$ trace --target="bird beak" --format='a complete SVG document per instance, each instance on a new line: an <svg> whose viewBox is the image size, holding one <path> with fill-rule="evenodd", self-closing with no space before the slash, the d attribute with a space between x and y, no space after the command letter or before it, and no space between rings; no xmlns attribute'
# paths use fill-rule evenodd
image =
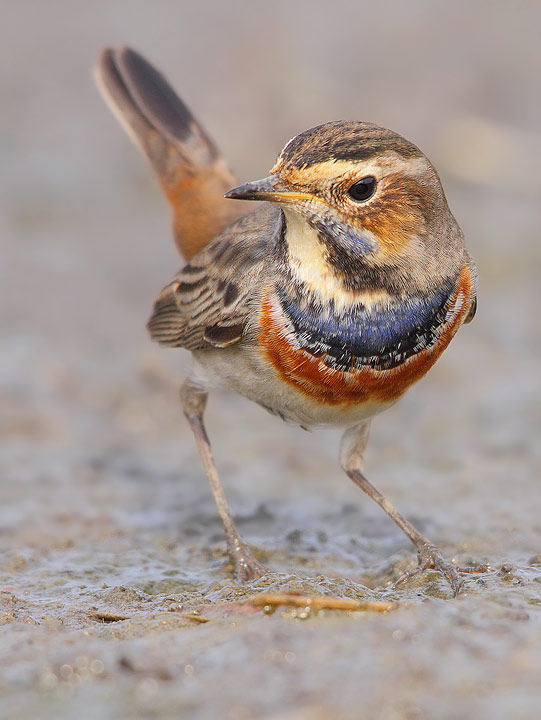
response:
<svg viewBox="0 0 541 720"><path fill-rule="evenodd" d="M271 175L263 179L256 181L243 184L228 191L224 197L232 199L253 200L277 200L276 195L285 189L278 175Z"/></svg>
<svg viewBox="0 0 541 720"><path fill-rule="evenodd" d="M243 184L228 191L223 197L231 199L266 201L282 203L294 203L300 200L312 200L316 199L313 195L288 190L278 174L273 174L263 179L256 181Z"/></svg>

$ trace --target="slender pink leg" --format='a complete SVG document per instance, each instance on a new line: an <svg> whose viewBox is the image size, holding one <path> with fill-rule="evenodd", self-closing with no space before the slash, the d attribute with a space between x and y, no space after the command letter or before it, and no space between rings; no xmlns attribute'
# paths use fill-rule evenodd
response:
<svg viewBox="0 0 541 720"><path fill-rule="evenodd" d="M341 463L344 470L351 480L379 505L408 537L417 549L419 563L417 570L405 575L398 580L397 584L427 569L432 568L442 573L449 583L455 595L460 592L463 582L459 576L459 572L484 572L487 567L471 568L459 568L445 560L438 548L424 536L407 520L392 505L366 478L362 472L364 455L369 435L370 423L368 422L346 431L343 438L341 449Z"/></svg>
<svg viewBox="0 0 541 720"><path fill-rule="evenodd" d="M248 547L238 532L231 516L226 498L216 468L203 420L203 415L208 395L194 386L187 380L181 388L180 395L184 413L192 429L200 457L225 529L228 551L234 565L236 578L242 582L260 577L266 573L267 569L254 558Z"/></svg>

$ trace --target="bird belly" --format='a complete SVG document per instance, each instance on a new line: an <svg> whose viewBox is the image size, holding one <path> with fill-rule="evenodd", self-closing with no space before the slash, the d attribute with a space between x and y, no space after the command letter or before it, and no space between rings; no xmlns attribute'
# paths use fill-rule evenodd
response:
<svg viewBox="0 0 541 720"><path fill-rule="evenodd" d="M322 402L318 396L308 394L294 385L284 380L259 347L233 346L224 349L207 349L193 352L194 362L192 379L205 390L216 388L232 390L254 402L286 421L308 428L323 427L348 427L370 418L388 408L394 403L368 399L354 403L332 403Z"/></svg>

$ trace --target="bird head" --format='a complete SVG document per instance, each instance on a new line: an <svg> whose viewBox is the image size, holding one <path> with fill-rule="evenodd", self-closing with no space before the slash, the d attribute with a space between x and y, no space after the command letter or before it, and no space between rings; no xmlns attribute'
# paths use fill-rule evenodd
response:
<svg viewBox="0 0 541 720"><path fill-rule="evenodd" d="M440 180L433 166L419 148L396 133L369 123L340 121L321 125L301 133L287 143L267 178L237 186L225 195L229 198L275 202L281 205L287 224L286 238L292 261L307 262L322 272L330 272L339 277L346 288L366 287L368 282L381 283L384 278L390 283L422 286L426 281L452 274L464 260L465 252L462 234L448 207Z"/></svg>

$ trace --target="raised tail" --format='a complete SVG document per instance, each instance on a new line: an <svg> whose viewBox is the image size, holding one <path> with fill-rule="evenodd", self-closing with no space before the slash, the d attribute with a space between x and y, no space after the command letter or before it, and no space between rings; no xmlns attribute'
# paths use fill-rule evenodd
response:
<svg viewBox="0 0 541 720"><path fill-rule="evenodd" d="M162 75L140 55L129 48L116 49L103 49L96 68L97 84L106 101L130 137L149 160L172 207L175 242L185 259L189 260L228 225L248 211L243 203L232 203L223 197L224 193L237 183L215 145Z"/></svg>

